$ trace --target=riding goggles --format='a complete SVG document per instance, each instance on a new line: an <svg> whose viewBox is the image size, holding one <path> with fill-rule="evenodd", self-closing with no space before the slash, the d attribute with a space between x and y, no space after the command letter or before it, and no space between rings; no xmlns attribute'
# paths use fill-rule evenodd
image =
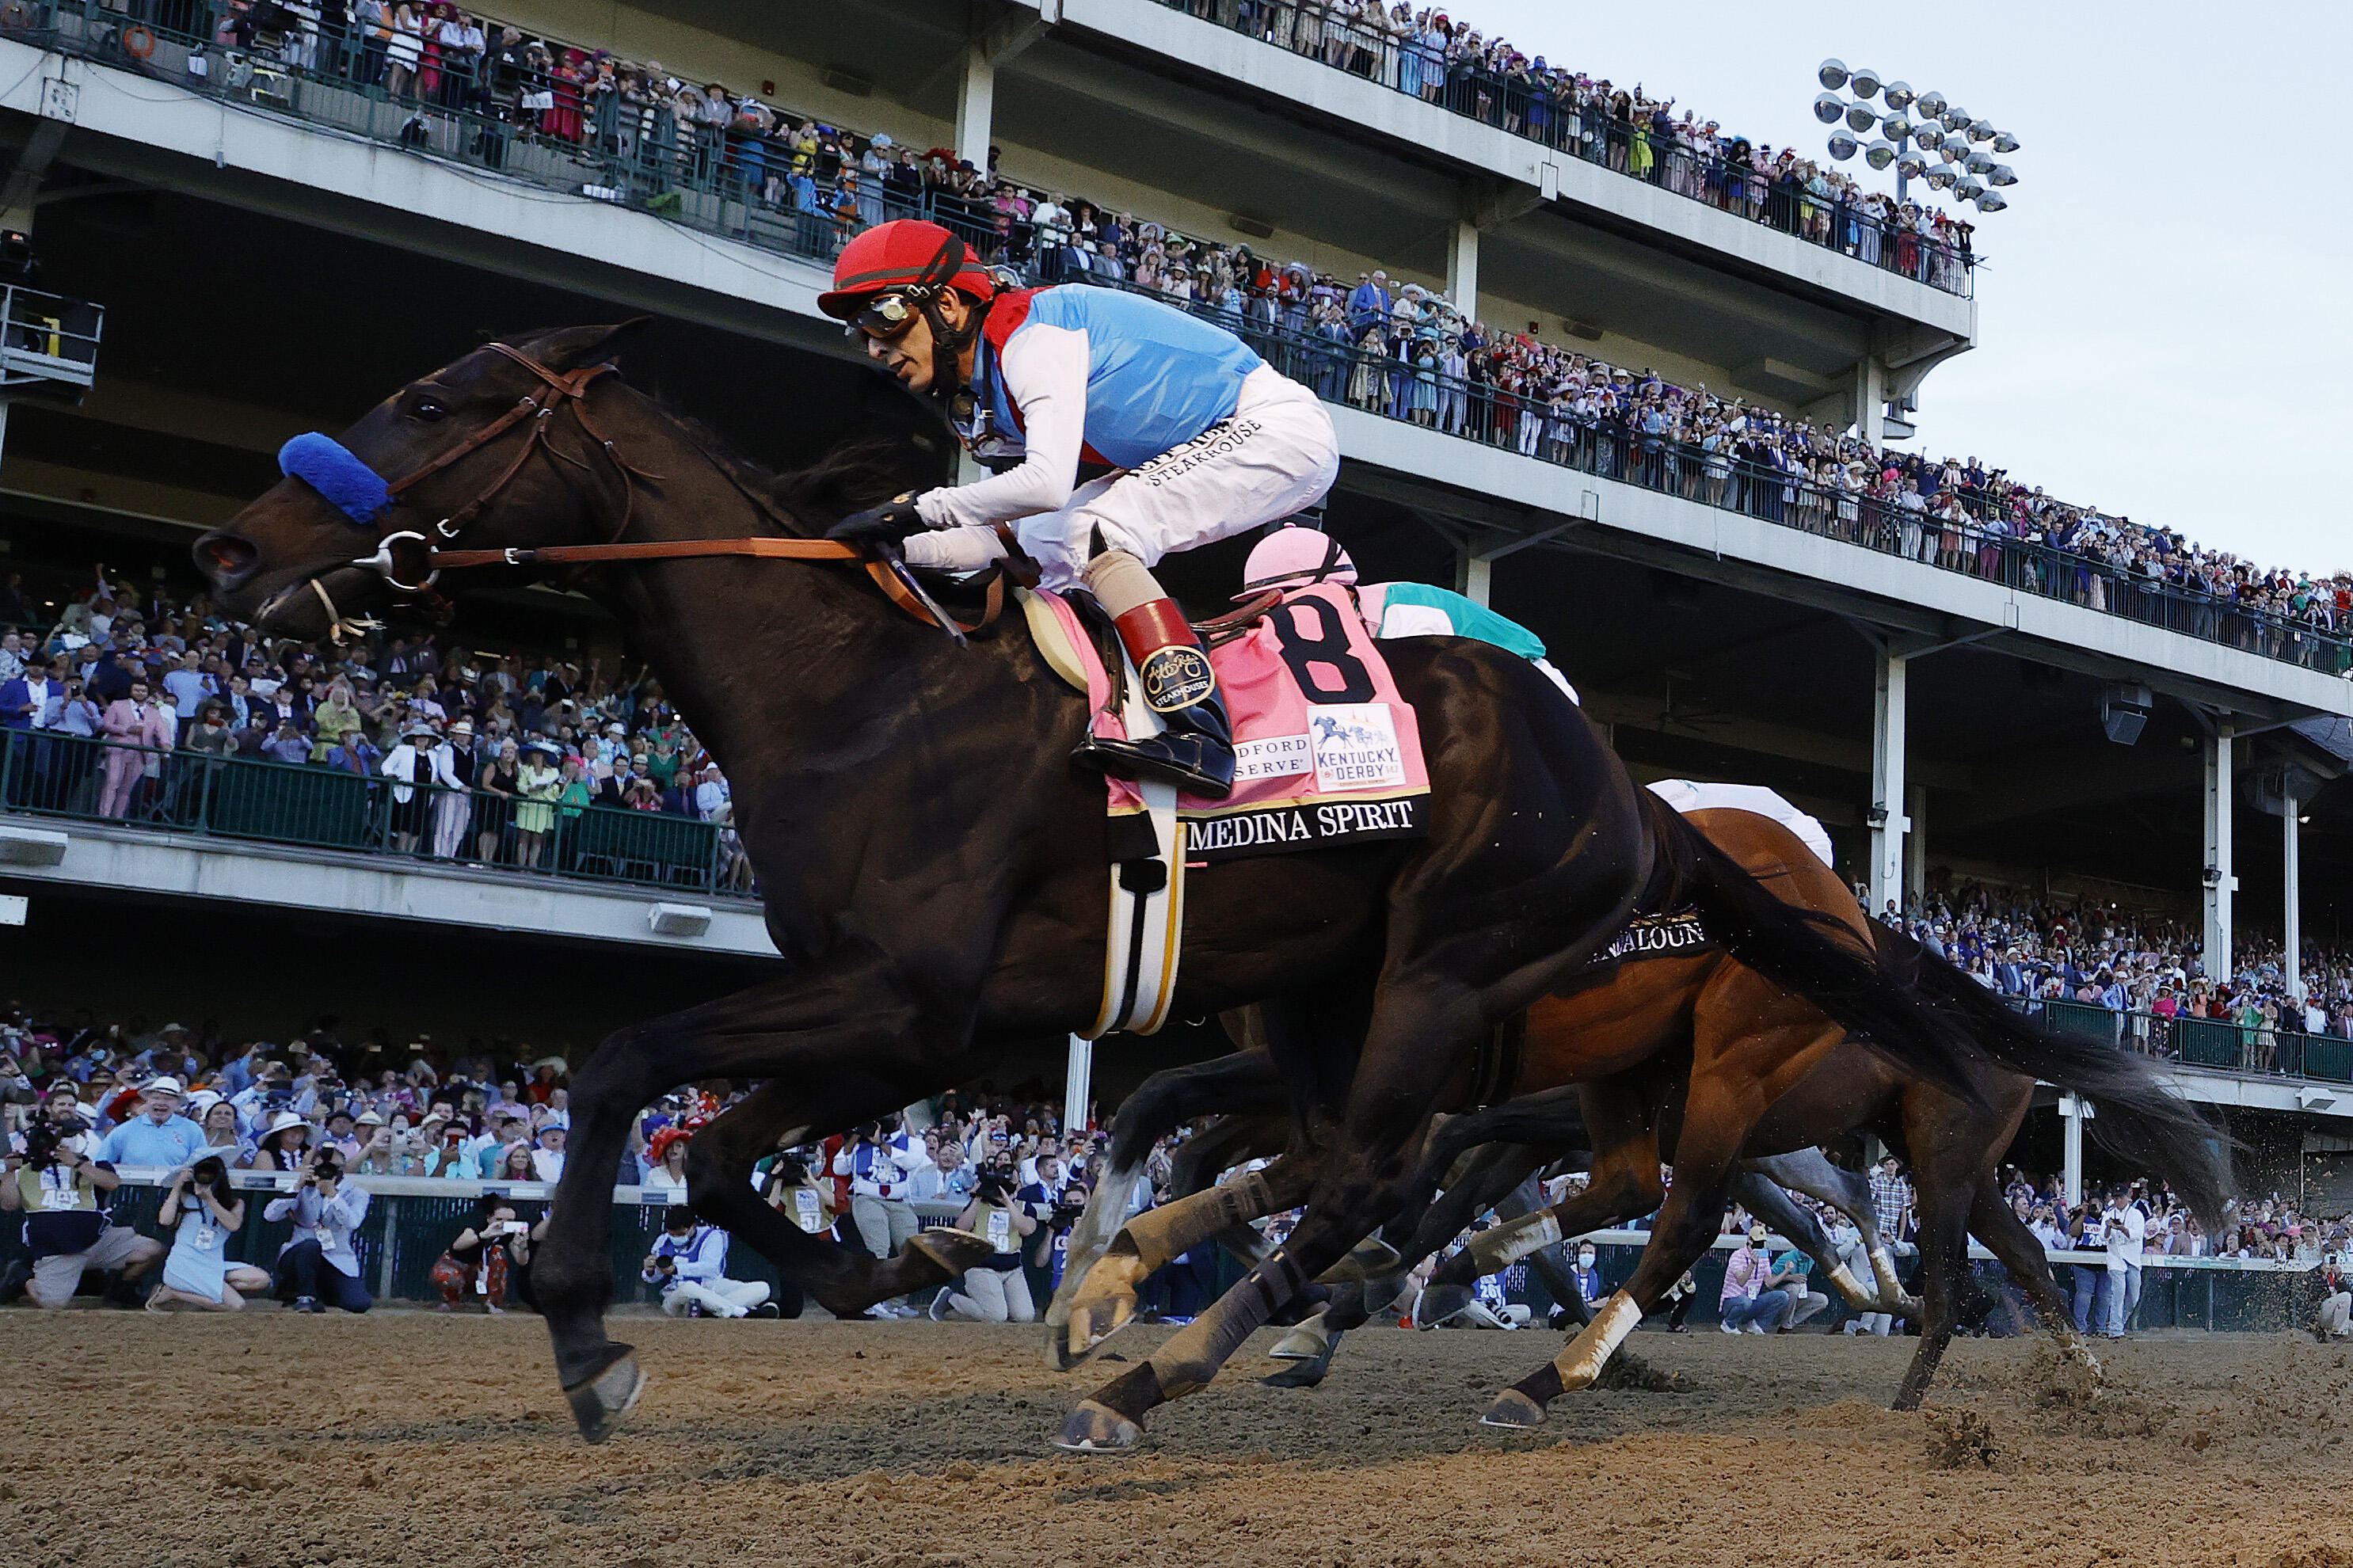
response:
<svg viewBox="0 0 2353 1568"><path fill-rule="evenodd" d="M875 296L849 318L848 331L852 339L862 336L883 342L891 341L904 333L919 316L923 300L909 292L894 291Z"/></svg>

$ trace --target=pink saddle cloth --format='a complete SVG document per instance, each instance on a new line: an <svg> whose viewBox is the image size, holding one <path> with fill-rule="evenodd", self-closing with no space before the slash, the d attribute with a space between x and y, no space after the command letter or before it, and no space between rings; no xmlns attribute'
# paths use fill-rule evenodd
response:
<svg viewBox="0 0 2353 1568"><path fill-rule="evenodd" d="M1398 694L1386 659L1343 588L1318 584L1293 591L1240 636L1209 651L1235 736L1237 764L1234 792L1222 801L1179 795L1176 814L1185 829L1185 859L1196 863L1426 834L1429 783L1413 710ZM1066 600L1042 593L1084 665L1095 735L1124 739L1125 727L1110 702L1111 685L1096 646ZM1108 778L1110 812L1116 815L1143 809L1142 798L1133 782Z"/></svg>

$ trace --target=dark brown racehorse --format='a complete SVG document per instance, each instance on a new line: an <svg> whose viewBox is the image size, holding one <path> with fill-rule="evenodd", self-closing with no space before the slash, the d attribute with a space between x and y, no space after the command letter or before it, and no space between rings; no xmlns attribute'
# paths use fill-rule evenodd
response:
<svg viewBox="0 0 2353 1568"><path fill-rule="evenodd" d="M2094 1100L2102 1136L2217 1211L2228 1180L2215 1131L2127 1053L2008 1029L1988 1029L1993 1056L1971 1060L1965 1089L1916 1076L1720 949L1588 971L1530 1008L1515 1079L1488 1093L1508 1102L1448 1121L1428 1142L1406 1213L1387 1228L1400 1243L1387 1273L1428 1258L1535 1164L1574 1149L1593 1151L1588 1187L1561 1205L1489 1230L1430 1277L1440 1317L1474 1279L1542 1244L1656 1212L1653 1238L1633 1277L1560 1358L1503 1395L1486 1418L1493 1425L1533 1425L1561 1388L1589 1384L1629 1330L1713 1241L1739 1161L1810 1148L1862 1130L1876 1132L1909 1159L1917 1185L1925 1309L1922 1338L1895 1404L1917 1405L1956 1328L1967 1237L1973 1229L2011 1271L2063 1346L2085 1358L2041 1248L2002 1200L1993 1172L2023 1120L2038 1076ZM1264 1171L1137 1216L1079 1282L1069 1277L1048 1318L1058 1360L1087 1352L1127 1318L1136 1282L1165 1260L1291 1201L1312 1177L1317 1152L1293 1134L1293 1152ZM1218 1111L1235 1117L1222 1142L1261 1154L1272 1081L1264 1055L1248 1051L1148 1079L1117 1118L1108 1189L1122 1188L1121 1170L1175 1122ZM1690 823L1780 898L1836 921L1860 951L1869 942L1908 969L1926 960L1911 940L1869 922L1849 889L1783 826L1747 811L1693 812ZM1359 1324L1378 1302L1344 1289L1322 1326L1334 1334ZM1472 1148L1498 1142L1526 1147L1516 1160L1502 1149L1466 1172L1456 1162ZM1450 1085L1445 1108L1468 1110L1473 1087L1466 1076ZM1457 1182L1434 1208L1419 1208L1451 1171ZM1894 1290L1892 1264L1873 1257L1880 1290ZM1675 1181L1662 1187L1661 1149L1669 1150ZM1637 1066L1607 1070L1631 1046Z"/></svg>
<svg viewBox="0 0 2353 1568"><path fill-rule="evenodd" d="M854 1257L763 1205L741 1174L766 1149L860 1122L977 1076L1018 1045L1086 1026L1099 1006L1107 869L1101 782L1070 766L1089 716L1017 627L958 644L891 603L855 565L717 553L708 541L808 540L871 496L854 465L769 477L726 456L606 369L623 329L580 327L481 347L393 395L343 434L342 447L391 484L394 505L361 524L308 482L287 479L195 547L225 606L276 633L311 637L416 584L427 545L468 559L595 560L577 581L616 616L733 783L737 824L788 973L730 997L617 1032L579 1065L573 1086L573 1145L535 1275L559 1373L585 1436L604 1437L643 1385L630 1349L608 1339L610 1189L633 1115L670 1086L715 1076L760 1084L691 1146L689 1200L841 1311L947 1279L987 1249L981 1239L942 1236L887 1264ZM1303 1224L1234 1292L1072 1415L1061 1440L1085 1448L1132 1443L1150 1408L1204 1385L1237 1344L1396 1209L1410 1143L1483 1037L1610 940L1647 887L1681 885L1741 956L1934 1076L1973 1048L1955 1022L1794 916L1694 833L1650 813L1598 731L1525 661L1478 642L1430 637L1389 645L1398 687L1415 708L1433 786L1428 838L1240 860L1202 871L1188 889L1180 1012L1259 1004L1291 1098L1326 1152Z"/></svg>

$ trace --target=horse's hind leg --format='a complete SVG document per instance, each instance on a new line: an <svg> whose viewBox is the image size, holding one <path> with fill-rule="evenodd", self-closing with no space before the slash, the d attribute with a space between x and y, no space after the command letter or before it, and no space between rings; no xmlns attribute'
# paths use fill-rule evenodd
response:
<svg viewBox="0 0 2353 1568"><path fill-rule="evenodd" d="M1828 1270L1826 1278L1855 1312L1886 1311L1916 1319L1923 1310L1918 1300L1903 1290L1877 1227L1867 1181L1837 1166L1818 1148L1745 1161L1742 1165L1779 1187L1830 1204L1856 1224L1866 1256L1872 1259L1876 1293L1866 1289L1842 1258L1809 1249L1809 1255Z"/></svg>
<svg viewBox="0 0 2353 1568"><path fill-rule="evenodd" d="M2059 1290L2043 1245L2016 1215L1991 1180L1979 1185L1972 1205L1968 1229L1993 1253L2028 1296L2031 1306L2065 1356L2097 1378L2102 1371L2099 1363L2073 1324L2070 1300Z"/></svg>
<svg viewBox="0 0 2353 1568"><path fill-rule="evenodd" d="M688 1202L701 1216L753 1247L837 1317L860 1317L872 1303L955 1280L991 1251L984 1239L936 1228L919 1233L897 1257L877 1259L807 1231L761 1197L749 1180L754 1163L778 1145L781 1133L853 1124L892 1109L887 1098L814 1098L801 1080L772 1079L698 1132L687 1148ZM808 1133L798 1131L791 1142L801 1142Z"/></svg>
<svg viewBox="0 0 2353 1568"><path fill-rule="evenodd" d="M1975 1183L1938 1166L1954 1163L1933 1152L1922 1158L1915 1148L1918 1217L1917 1243L1921 1259L1920 1293L1925 1308L1919 1343L1891 1408L1905 1411L1918 1409L1957 1327L1960 1276L1967 1268L1968 1215L1975 1195Z"/></svg>

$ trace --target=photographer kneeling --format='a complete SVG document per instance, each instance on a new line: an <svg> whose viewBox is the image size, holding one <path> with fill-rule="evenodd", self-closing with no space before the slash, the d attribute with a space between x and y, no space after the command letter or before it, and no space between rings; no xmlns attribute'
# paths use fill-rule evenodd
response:
<svg viewBox="0 0 2353 1568"><path fill-rule="evenodd" d="M280 1250L277 1263L276 1295L297 1311L321 1313L329 1303L351 1313L365 1313L374 1300L360 1280L361 1267L351 1239L365 1217L370 1196L364 1189L343 1186L342 1156L332 1149L319 1148L302 1157L297 1188L290 1194L271 1200L265 1207L264 1217L272 1221L291 1218L294 1234Z"/></svg>
<svg viewBox="0 0 2353 1568"><path fill-rule="evenodd" d="M944 1320L952 1313L973 1321L1031 1322L1037 1312L1022 1268L1021 1240L1036 1232L1039 1222L1024 1205L1017 1205L1010 1175L992 1170L983 1170L971 1200L955 1222L956 1228L986 1237L993 1249L990 1258L965 1273L963 1293L944 1286L928 1310L933 1320Z"/></svg>
<svg viewBox="0 0 2353 1568"><path fill-rule="evenodd" d="M176 1173L158 1212L158 1224L174 1236L164 1263L160 1283L147 1300L147 1310L161 1313L173 1302L206 1310L235 1311L244 1306L244 1293L259 1294L269 1288L269 1275L259 1268L229 1262L226 1255L228 1237L241 1229L247 1205L231 1188L223 1153L210 1151Z"/></svg>
<svg viewBox="0 0 2353 1568"><path fill-rule="evenodd" d="M669 1315L777 1318L780 1308L769 1301L770 1287L761 1282L730 1280L723 1275L729 1237L723 1229L698 1222L691 1207L674 1205L665 1212L665 1233L657 1239L640 1271L642 1279L659 1288L662 1310Z"/></svg>
<svg viewBox="0 0 2353 1568"><path fill-rule="evenodd" d="M91 1161L82 1152L83 1138L63 1134L56 1121L46 1121L26 1129L25 1153L8 1157L8 1179L0 1183L0 1211L26 1211L24 1232L32 1260L26 1289L37 1306L52 1310L69 1306L87 1268L120 1274L108 1297L124 1305L137 1305L136 1296L122 1300L133 1280L163 1256L164 1245L129 1226L109 1225L99 1197L121 1185L112 1167Z"/></svg>
<svg viewBox="0 0 2353 1568"><path fill-rule="evenodd" d="M508 1245L514 1237L528 1237L529 1227L520 1221L510 1201L491 1194L481 1198L475 1218L459 1232L432 1268L430 1278L444 1297L438 1310L449 1312L460 1305L470 1288L480 1296L487 1313L502 1314L508 1282Z"/></svg>

